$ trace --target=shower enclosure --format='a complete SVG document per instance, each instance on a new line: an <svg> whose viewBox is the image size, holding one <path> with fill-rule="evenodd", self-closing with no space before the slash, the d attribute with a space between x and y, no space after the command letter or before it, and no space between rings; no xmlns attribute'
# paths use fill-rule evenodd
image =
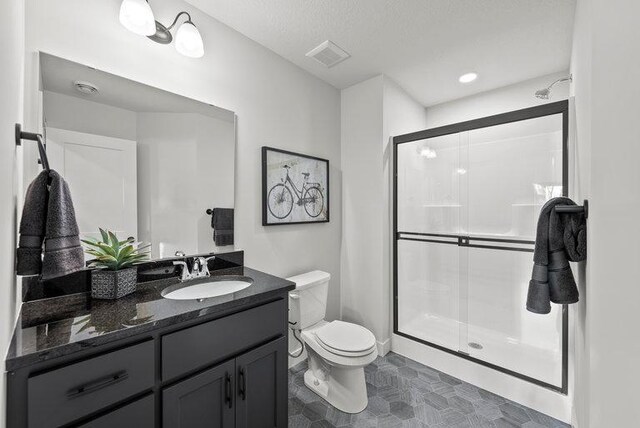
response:
<svg viewBox="0 0 640 428"><path fill-rule="evenodd" d="M500 115L394 137L394 333L562 393L567 391L568 310L566 306L554 305L549 315L532 314L525 310L527 288L531 273L536 225L540 208L550 198L567 194L567 148L568 102L562 101Z"/></svg>

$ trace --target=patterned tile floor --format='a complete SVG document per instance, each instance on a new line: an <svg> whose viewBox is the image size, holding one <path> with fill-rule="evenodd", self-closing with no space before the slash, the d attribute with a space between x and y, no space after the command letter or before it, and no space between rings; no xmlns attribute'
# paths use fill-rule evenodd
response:
<svg viewBox="0 0 640 428"><path fill-rule="evenodd" d="M350 415L333 408L305 386L303 377L307 363L301 363L290 370L289 383L289 428L360 427L406 428L421 427L454 428L474 427L491 428L570 428L567 424L438 371L396 354L391 353L383 358L379 358L365 369L369 399L368 407L360 414Z"/></svg>

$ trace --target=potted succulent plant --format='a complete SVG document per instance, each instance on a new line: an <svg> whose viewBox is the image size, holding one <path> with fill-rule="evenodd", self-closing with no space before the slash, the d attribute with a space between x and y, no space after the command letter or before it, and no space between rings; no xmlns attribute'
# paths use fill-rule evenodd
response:
<svg viewBox="0 0 640 428"><path fill-rule="evenodd" d="M137 276L136 264L148 259L148 251L143 251L151 245L141 246L131 238L121 242L113 232L100 229L102 240L98 240L91 238L81 240L86 245L85 252L94 257L89 266L95 268L91 273L91 292L92 298L101 299L117 299L134 292L136 288Z"/></svg>

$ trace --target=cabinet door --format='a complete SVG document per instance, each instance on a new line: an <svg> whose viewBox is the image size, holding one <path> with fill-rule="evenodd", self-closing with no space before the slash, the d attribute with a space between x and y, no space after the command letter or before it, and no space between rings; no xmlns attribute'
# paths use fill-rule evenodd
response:
<svg viewBox="0 0 640 428"><path fill-rule="evenodd" d="M234 412L233 408L234 390L234 381L233 377L235 366L232 360L176 384L163 390L163 428L218 428L234 426Z"/></svg>
<svg viewBox="0 0 640 428"><path fill-rule="evenodd" d="M287 339L283 337L242 355L236 359L237 392L236 417L236 428L287 428Z"/></svg>

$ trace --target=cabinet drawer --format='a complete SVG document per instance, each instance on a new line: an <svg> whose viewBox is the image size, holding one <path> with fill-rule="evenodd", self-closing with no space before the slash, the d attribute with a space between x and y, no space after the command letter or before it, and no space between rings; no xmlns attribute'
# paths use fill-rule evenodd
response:
<svg viewBox="0 0 640 428"><path fill-rule="evenodd" d="M154 396L150 395L93 420L76 427L79 428L111 428L115 427L122 428L155 428L155 422Z"/></svg>
<svg viewBox="0 0 640 428"><path fill-rule="evenodd" d="M152 386L154 382L154 348L152 340L143 343L108 353L41 374L28 379L28 424L30 428L56 427L70 422L123 400Z"/></svg>
<svg viewBox="0 0 640 428"><path fill-rule="evenodd" d="M205 367L253 347L268 340L282 335L286 332L287 312L286 302L283 298L276 301L173 333L162 337L162 374L163 380L168 380L196 369Z"/></svg>

